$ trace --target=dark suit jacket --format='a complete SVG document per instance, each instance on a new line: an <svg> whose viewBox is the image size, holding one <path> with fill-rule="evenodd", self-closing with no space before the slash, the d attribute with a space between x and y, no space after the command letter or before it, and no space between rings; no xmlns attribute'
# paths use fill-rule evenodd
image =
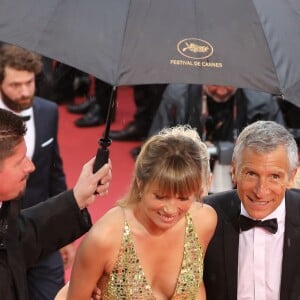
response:
<svg viewBox="0 0 300 300"><path fill-rule="evenodd" d="M35 96L33 103L33 110L35 130L35 142L32 160L36 168L34 172L30 174L27 183L26 191L22 200L22 208L27 208L46 200L50 197L59 194L67 189L64 171L63 172L62 161L59 151L58 140L58 109L56 104L47 100ZM52 299L64 283L64 268L61 256L59 251L55 251L41 261L35 266L28 270L27 276L30 292L35 298Z"/></svg>
<svg viewBox="0 0 300 300"><path fill-rule="evenodd" d="M240 202L236 190L234 190L205 197L204 201L208 204L214 207L218 215L218 222L215 233L207 249L204 265L204 281L207 293L207 300L237 300L237 281L238 259L239 228L238 223L238 217L240 213ZM293 300L300 299L300 190L288 190L285 195L286 203L286 213L284 243L281 282L280 299L285 300Z"/></svg>
<svg viewBox="0 0 300 300"><path fill-rule="evenodd" d="M38 97L35 97L33 104L33 109L35 124L35 131L36 137L33 157L32 160L36 168L34 172L30 174L27 183L27 187L22 202L22 208L27 208L58 194L61 192L66 190L66 185L65 176L62 165L62 160L60 156L57 138L58 132L58 112L57 105L54 103Z"/></svg>
<svg viewBox="0 0 300 300"><path fill-rule="evenodd" d="M19 214L19 200L6 202L0 210L1 214L5 207L8 212L0 217L0 233L1 237L0 258L0 299L19 300L29 300L26 276L26 269L35 264L39 260L55 250L60 248L76 239L86 232L91 226L91 220L87 210L80 211L74 199L72 191L68 191L28 209L23 210Z"/></svg>

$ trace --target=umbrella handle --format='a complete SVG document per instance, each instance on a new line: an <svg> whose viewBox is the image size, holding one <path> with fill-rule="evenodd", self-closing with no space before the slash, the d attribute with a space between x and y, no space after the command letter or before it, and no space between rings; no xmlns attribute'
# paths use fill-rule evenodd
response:
<svg viewBox="0 0 300 300"><path fill-rule="evenodd" d="M109 150L108 148L111 144L111 140L108 135L109 135L111 120L112 114L112 110L115 104L115 100L117 91L117 87L113 86L112 88L110 100L109 104L105 130L103 138L100 138L98 142L99 146L100 146L97 151L96 158L94 163L93 170L94 173L100 169L104 164L108 162L109 156Z"/></svg>
<svg viewBox="0 0 300 300"><path fill-rule="evenodd" d="M106 124L104 133L103 138L104 139L108 140L109 139L109 135L110 127L112 119L113 109L115 105L116 98L117 92L117 86L113 86L111 92L110 99L109 103L107 116L106 120Z"/></svg>
<svg viewBox="0 0 300 300"><path fill-rule="evenodd" d="M111 140L109 139L101 138L100 140L99 138L99 143L100 147L98 148L95 161L93 167L93 173L97 172L104 164L108 162L109 156L109 151L108 147L110 146L111 142Z"/></svg>

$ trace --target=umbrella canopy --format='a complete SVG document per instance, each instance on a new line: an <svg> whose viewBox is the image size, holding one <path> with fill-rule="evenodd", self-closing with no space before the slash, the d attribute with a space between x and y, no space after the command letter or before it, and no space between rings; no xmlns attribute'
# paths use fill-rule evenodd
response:
<svg viewBox="0 0 300 300"><path fill-rule="evenodd" d="M264 91L282 96L300 107L300 0L133 0L0 0L0 40L18 45L73 66L97 77L113 85L127 85L157 83L184 83L230 85Z"/></svg>

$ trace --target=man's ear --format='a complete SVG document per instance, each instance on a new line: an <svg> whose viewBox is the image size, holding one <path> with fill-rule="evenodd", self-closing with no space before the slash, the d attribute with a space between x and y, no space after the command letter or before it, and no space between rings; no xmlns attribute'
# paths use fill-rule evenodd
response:
<svg viewBox="0 0 300 300"><path fill-rule="evenodd" d="M293 170L291 175L289 179L288 186L288 188L295 188L300 189L300 167L297 168Z"/></svg>

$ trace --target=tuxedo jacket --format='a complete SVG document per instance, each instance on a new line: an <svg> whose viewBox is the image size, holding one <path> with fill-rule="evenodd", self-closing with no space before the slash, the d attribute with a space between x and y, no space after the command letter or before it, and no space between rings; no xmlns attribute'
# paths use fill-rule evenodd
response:
<svg viewBox="0 0 300 300"><path fill-rule="evenodd" d="M58 132L58 112L57 105L54 103L38 97L35 97L33 103L33 109L35 128L35 145L32 160L36 168L34 172L30 174L27 183L27 187L22 202L22 208L27 208L58 194L61 192L66 190L66 182L62 164L62 160L59 151L57 138Z"/></svg>
<svg viewBox="0 0 300 300"><path fill-rule="evenodd" d="M28 179L25 193L22 199L22 208L27 208L46 200L50 197L54 196L66 190L66 182L62 164L62 160L59 152L58 139L58 111L57 104L39 97L35 97L33 103L33 112L35 131L35 139L34 150L32 160L36 168L34 172L30 174ZM29 269L27 275L30 292L34 298L52 299L64 283L64 268L61 256L59 251L55 251L45 258L32 268Z"/></svg>
<svg viewBox="0 0 300 300"><path fill-rule="evenodd" d="M19 300L29 300L26 273L27 268L37 263L38 261L52 252L77 239L91 227L91 219L86 209L81 211L78 206L71 190L58 195L31 208L25 209L20 212L19 207L19 200L15 200L4 202L0 210L0 281L0 299Z"/></svg>
<svg viewBox="0 0 300 300"><path fill-rule="evenodd" d="M240 200L235 190L215 194L205 197L204 202L210 205L216 210L218 217L217 227L213 237L207 249L204 264L204 281L208 300L237 300L237 294L238 253L239 237L239 231L238 218L240 214ZM281 278L280 295L280 300L293 300L300 299L300 190L292 189L294 190L287 190L285 195L286 207L285 227L283 251L282 270Z"/></svg>

